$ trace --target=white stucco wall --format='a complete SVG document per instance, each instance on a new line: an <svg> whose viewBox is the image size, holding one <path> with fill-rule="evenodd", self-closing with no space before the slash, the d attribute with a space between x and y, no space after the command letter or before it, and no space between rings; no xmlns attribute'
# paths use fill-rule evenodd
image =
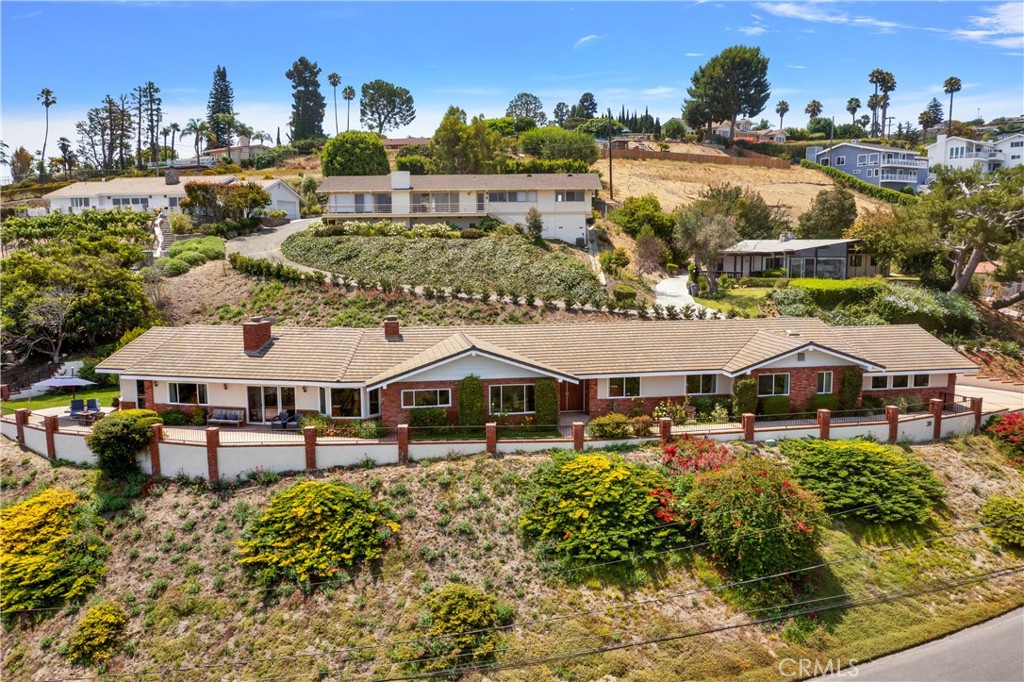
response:
<svg viewBox="0 0 1024 682"><path fill-rule="evenodd" d="M277 472L300 471L305 468L305 452L304 445L288 445L234 446L226 447L222 445L218 450L218 470L221 478L230 479L257 469Z"/></svg>
<svg viewBox="0 0 1024 682"><path fill-rule="evenodd" d="M897 440L916 443L926 442L932 439L933 433L933 418L929 416L910 419L901 420L898 427L897 436Z"/></svg>
<svg viewBox="0 0 1024 682"><path fill-rule="evenodd" d="M17 425L12 421L5 421L0 421L0 434L12 440L17 440Z"/></svg>
<svg viewBox="0 0 1024 682"><path fill-rule="evenodd" d="M54 434L54 444L57 457L81 464L87 464L91 465L96 463L95 456L88 447L84 436L75 434L67 434L58 432Z"/></svg>
<svg viewBox="0 0 1024 682"><path fill-rule="evenodd" d="M792 355L775 361L764 366L766 368L789 368L843 366L854 364L849 361L820 351L805 351L803 361L798 360L797 354Z"/></svg>
<svg viewBox="0 0 1024 682"><path fill-rule="evenodd" d="M468 441L463 443L422 443L410 442L409 447L409 457L410 461L426 459L440 459L453 456L482 453L486 451L486 444L482 441Z"/></svg>
<svg viewBox="0 0 1024 682"><path fill-rule="evenodd" d="M373 459L377 465L398 464L398 451L396 443L378 444L317 445L316 452L317 468L346 467L359 465L368 458Z"/></svg>
<svg viewBox="0 0 1024 682"><path fill-rule="evenodd" d="M943 415L941 430L941 438L946 438L955 435L973 432L975 417L973 412L967 412L954 415Z"/></svg>
<svg viewBox="0 0 1024 682"><path fill-rule="evenodd" d="M174 477L181 473L191 477L197 477L208 478L208 469L205 445L191 445L162 442L160 446L160 459L162 476Z"/></svg>
<svg viewBox="0 0 1024 682"><path fill-rule="evenodd" d="M47 453L45 432L41 428L37 429L26 425L24 428L25 446L31 450L46 457Z"/></svg>

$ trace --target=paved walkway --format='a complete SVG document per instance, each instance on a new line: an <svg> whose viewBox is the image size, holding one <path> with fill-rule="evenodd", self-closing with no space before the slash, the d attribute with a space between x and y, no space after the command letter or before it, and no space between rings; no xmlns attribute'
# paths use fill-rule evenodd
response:
<svg viewBox="0 0 1024 682"><path fill-rule="evenodd" d="M955 394L973 397L980 397L984 400L982 407L984 412L1005 409L1014 410L1024 409L1024 389L994 382L983 382L983 380L973 380L970 385L962 382L965 377L961 377L956 386Z"/></svg>
<svg viewBox="0 0 1024 682"><path fill-rule="evenodd" d="M867 682L1024 682L1024 609L1018 609L1003 616L926 644L852 668L841 674L827 676L819 679L834 680L847 678Z"/></svg>
<svg viewBox="0 0 1024 682"><path fill-rule="evenodd" d="M679 309L689 305L693 306L700 311L703 316L707 316L706 311L710 310L717 318L721 314L696 302L690 294L688 288L689 280L688 275L661 280L655 287L655 303L664 306L672 305Z"/></svg>

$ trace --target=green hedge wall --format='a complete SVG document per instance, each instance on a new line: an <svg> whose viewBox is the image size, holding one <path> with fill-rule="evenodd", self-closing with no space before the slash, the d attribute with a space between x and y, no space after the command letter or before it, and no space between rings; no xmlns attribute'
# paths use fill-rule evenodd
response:
<svg viewBox="0 0 1024 682"><path fill-rule="evenodd" d="M902 193L873 185L832 167L819 164L803 159L799 163L803 167L820 171L831 177L839 185L866 195L889 203L901 205L915 205L919 199L915 196Z"/></svg>
<svg viewBox="0 0 1024 682"><path fill-rule="evenodd" d="M886 282L880 278L854 278L843 280L820 279L814 278L799 278L789 281L789 289L801 289L807 292L816 305L825 308L833 308L838 305L844 304L867 303L886 291Z"/></svg>
<svg viewBox="0 0 1024 682"><path fill-rule="evenodd" d="M546 426L558 424L558 395L556 382L552 379L540 379L535 382L535 415L537 424Z"/></svg>
<svg viewBox="0 0 1024 682"><path fill-rule="evenodd" d="M470 375L460 380L458 388L458 399L459 421L462 426L483 426L485 418L485 400L483 384L479 376Z"/></svg>

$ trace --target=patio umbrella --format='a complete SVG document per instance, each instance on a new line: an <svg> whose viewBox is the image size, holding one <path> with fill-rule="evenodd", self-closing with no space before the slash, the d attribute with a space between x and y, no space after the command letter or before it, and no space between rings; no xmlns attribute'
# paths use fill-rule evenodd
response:
<svg viewBox="0 0 1024 682"><path fill-rule="evenodd" d="M58 376L39 382L34 385L36 387L51 389L71 388L73 396L77 387L96 385L95 382L89 381L76 376Z"/></svg>

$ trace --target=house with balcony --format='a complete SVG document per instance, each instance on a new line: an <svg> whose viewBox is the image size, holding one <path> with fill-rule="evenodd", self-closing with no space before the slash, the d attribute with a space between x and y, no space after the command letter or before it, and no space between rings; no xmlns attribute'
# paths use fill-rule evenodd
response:
<svg viewBox="0 0 1024 682"><path fill-rule="evenodd" d="M839 143L827 148L815 146L808 147L805 158L816 163L838 169L870 184L898 191L910 186L915 194L928 180L928 159L920 157L917 152L886 146L849 141Z"/></svg>
<svg viewBox="0 0 1024 682"><path fill-rule="evenodd" d="M926 146L928 164L930 168L941 165L956 169L979 168L982 172L989 173L1001 168L1020 166L1024 161L1024 133L1018 133L993 141L973 140L957 136L938 135L935 143Z"/></svg>
<svg viewBox="0 0 1024 682"><path fill-rule="evenodd" d="M782 233L778 239L754 240L743 240L719 252L715 268L719 275L727 275L732 278L767 276L804 277L835 279L845 279L853 277L870 277L888 274L885 265L866 252L863 240L853 239L793 239L789 233Z"/></svg>
<svg viewBox="0 0 1024 682"><path fill-rule="evenodd" d="M320 183L319 192L328 196L328 207L323 219L326 224L357 220L384 220L402 222L408 225L443 222L459 228L477 228L482 218L491 217L507 223L525 224L527 212L534 207L542 214L543 238L579 245L585 244L587 219L592 213L592 201L601 187L600 177L595 173L474 175L412 175L407 171L395 171L388 175L366 176L328 176Z"/></svg>

